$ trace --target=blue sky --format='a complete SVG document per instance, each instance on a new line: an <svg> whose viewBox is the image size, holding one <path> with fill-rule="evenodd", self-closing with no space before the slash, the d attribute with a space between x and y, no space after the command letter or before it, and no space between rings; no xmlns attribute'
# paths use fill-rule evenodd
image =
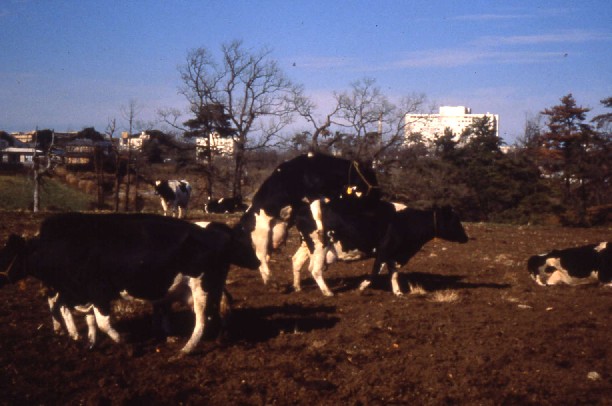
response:
<svg viewBox="0 0 612 406"><path fill-rule="evenodd" d="M288 77L305 88L324 113L334 91L346 91L352 81L372 77L387 96L393 99L422 92L432 104L470 106L474 113L492 112L500 115L500 135L510 144L523 131L526 117L558 103L561 97L572 92L579 105L593 108L593 115L603 111L599 101L612 95L612 1L590 1L340 1L336 0L316 1L104 1L0 0L0 131L26 131L36 127L67 131L94 125L101 132L114 117L121 128L127 126L120 109L134 99L139 107L138 120L153 121L159 108L188 108L185 99L176 92L181 83L177 67L185 62L188 50L203 46L217 52L221 44L237 39L256 51L267 46Z"/></svg>

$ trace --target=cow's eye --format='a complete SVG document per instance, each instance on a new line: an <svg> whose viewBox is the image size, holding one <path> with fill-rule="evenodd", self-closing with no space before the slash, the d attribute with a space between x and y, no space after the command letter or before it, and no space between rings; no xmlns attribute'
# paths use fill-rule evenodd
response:
<svg viewBox="0 0 612 406"><path fill-rule="evenodd" d="M546 266L544 270L547 273L552 273L556 271L557 269L555 267L551 266Z"/></svg>

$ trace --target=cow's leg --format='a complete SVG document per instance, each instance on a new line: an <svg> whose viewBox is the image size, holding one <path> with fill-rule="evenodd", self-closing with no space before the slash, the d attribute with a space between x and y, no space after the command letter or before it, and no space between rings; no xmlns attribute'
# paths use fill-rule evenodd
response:
<svg viewBox="0 0 612 406"><path fill-rule="evenodd" d="M207 295L202 286L202 280L200 276L199 278L189 278L189 286L191 290L193 302L193 309L195 316L195 322L194 329L190 338L186 344L181 350L181 354L188 354L196 347L202 337L205 325L205 314L204 314L206 305Z"/></svg>
<svg viewBox="0 0 612 406"><path fill-rule="evenodd" d="M399 274L397 265L394 263L389 263L388 268L389 266L389 271L390 275L392 290L393 294L397 296L402 296L403 294L399 285L398 278Z"/></svg>
<svg viewBox="0 0 612 406"><path fill-rule="evenodd" d="M251 236L257 258L259 259L261 264L259 268L264 284L268 283L270 276L270 271L268 263L268 249L270 234L270 230L272 218L271 216L267 215L262 208L259 213L255 213L255 229L252 231Z"/></svg>
<svg viewBox="0 0 612 406"><path fill-rule="evenodd" d="M310 259L311 261L309 267L313 277L322 292L324 296L333 296L333 294L326 284L323 278L323 271L325 266L326 250L323 241L322 230L315 230L310 236L314 244L314 249Z"/></svg>
<svg viewBox="0 0 612 406"><path fill-rule="evenodd" d="M316 224L317 231L318 230L323 230L322 218L321 201L322 200L315 200L310 204L310 208L312 216Z"/></svg>
<svg viewBox="0 0 612 406"><path fill-rule="evenodd" d="M162 207L164 215L165 216L167 216L168 210L168 205L166 201L162 197L161 202Z"/></svg>
<svg viewBox="0 0 612 406"><path fill-rule="evenodd" d="M67 306L62 304L59 308L61 314L67 329L69 335L73 340L77 341L80 337L74 321L74 319L71 310Z"/></svg>
<svg viewBox="0 0 612 406"><path fill-rule="evenodd" d="M54 296L47 296L49 308L51 313L53 328L54 333L59 334L62 332L62 326L60 320L61 315L58 308L57 303L59 296L59 292Z"/></svg>
<svg viewBox="0 0 612 406"><path fill-rule="evenodd" d="M97 341L97 326L95 316L93 313L90 312L86 314L86 321L88 328L88 340L90 348L94 347Z"/></svg>
<svg viewBox="0 0 612 406"><path fill-rule="evenodd" d="M370 275L360 284L359 289L361 291L363 291L370 286L375 277L379 274L385 265L385 263L381 262L377 257L374 262Z"/></svg>
<svg viewBox="0 0 612 406"><path fill-rule="evenodd" d="M572 284L572 282L571 278L568 274L564 269L556 269L550 276L546 281L546 285L554 285L562 283L568 284L568 285Z"/></svg>
<svg viewBox="0 0 612 406"><path fill-rule="evenodd" d="M308 248L305 242L302 243L292 258L293 283L294 289L297 292L301 291L301 285L300 276L301 270L306 261L310 258L310 253Z"/></svg>
<svg viewBox="0 0 612 406"><path fill-rule="evenodd" d="M93 310L96 322L101 331L107 334L111 339L117 343L120 343L121 341L119 333L113 328L110 322L110 315L106 315L102 314L100 310L95 306L93 306Z"/></svg>

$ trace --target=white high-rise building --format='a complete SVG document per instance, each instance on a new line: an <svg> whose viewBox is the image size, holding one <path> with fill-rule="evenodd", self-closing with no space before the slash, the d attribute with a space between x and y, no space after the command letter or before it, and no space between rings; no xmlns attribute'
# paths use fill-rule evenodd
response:
<svg viewBox="0 0 612 406"><path fill-rule="evenodd" d="M450 128L455 136L455 141L457 141L462 132L476 120L488 116L490 120L490 124L495 130L497 136L499 136L499 115L490 113L482 114L471 114L471 108L463 106L441 106L439 109L439 114L407 114L405 118L405 135L408 143L408 136L416 133L420 133L426 142L432 143L436 137L443 135L446 128Z"/></svg>

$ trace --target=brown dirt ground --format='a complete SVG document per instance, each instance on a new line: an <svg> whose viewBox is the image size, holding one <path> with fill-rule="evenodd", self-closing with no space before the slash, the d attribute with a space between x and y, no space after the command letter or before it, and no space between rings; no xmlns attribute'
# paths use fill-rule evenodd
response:
<svg viewBox="0 0 612 406"><path fill-rule="evenodd" d="M573 229L554 227L521 227L486 224L465 224L471 239L466 246L433 240L403 269L402 285L405 291L409 282L423 287L427 292L397 298L390 293L387 277L361 295L355 290L371 265L371 261L330 265L325 276L336 297L324 298L308 274L303 276L303 292L291 292L290 256L297 246L296 233L273 259L276 287L264 286L257 272L233 268L227 286L235 301L229 328L223 339L203 341L195 354L169 362L188 338L193 321L188 309L177 306L173 317L180 339L175 342L156 341L150 333L150 306L123 303L114 315L116 328L126 336L128 344L118 345L101 335L99 346L91 351L63 336L53 335L49 311L38 281L30 279L0 290L0 404L213 404L217 405L310 404L470 404L488 405L511 404L612 404L612 290L594 285L542 288L529 278L524 265L528 256L559 247L569 247L611 239L611 228ZM4 242L10 232L35 232L44 215L0 212L0 241Z"/></svg>

